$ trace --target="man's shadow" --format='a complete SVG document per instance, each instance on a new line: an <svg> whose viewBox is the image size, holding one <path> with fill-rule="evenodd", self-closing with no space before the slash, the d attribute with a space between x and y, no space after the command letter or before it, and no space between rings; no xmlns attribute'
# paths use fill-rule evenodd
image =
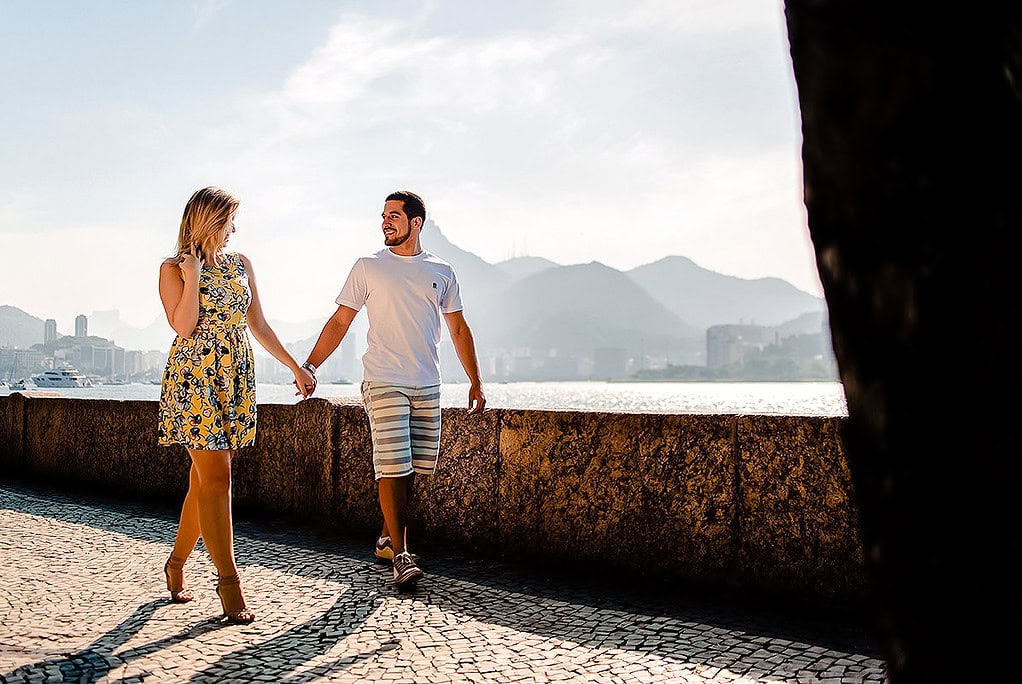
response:
<svg viewBox="0 0 1022 684"><path fill-rule="evenodd" d="M266 641L261 641L227 653L204 669L196 672L189 678L189 682L223 681L258 662L261 675L270 677L275 681L290 684L301 684L317 680L380 653L397 648L397 642L387 642L375 649L323 663L303 672L289 675L296 669L296 655L303 662L309 662L317 656L328 652L346 637L358 630L383 602L378 582L374 576L367 576L341 593L330 607L318 616L294 627ZM279 663L281 667L275 671L273 666Z"/></svg>

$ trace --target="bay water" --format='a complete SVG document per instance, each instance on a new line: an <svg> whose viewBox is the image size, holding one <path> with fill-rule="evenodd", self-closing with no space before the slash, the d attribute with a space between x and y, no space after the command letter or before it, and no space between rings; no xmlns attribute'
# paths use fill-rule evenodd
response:
<svg viewBox="0 0 1022 684"><path fill-rule="evenodd" d="M842 384L837 382L540 382L488 383L484 385L488 408L499 408L673 414L728 414L751 415L847 416L847 408ZM99 385L87 388L29 388L25 393L46 396L159 401L160 385L133 383L124 385ZM260 383L257 387L257 403L292 404L299 401L293 386ZM337 397L356 402L360 401L359 384L324 384L317 387L316 397ZM441 405L445 407L467 407L468 384L443 384L441 391ZM11 393L8 387L0 386L0 396Z"/></svg>

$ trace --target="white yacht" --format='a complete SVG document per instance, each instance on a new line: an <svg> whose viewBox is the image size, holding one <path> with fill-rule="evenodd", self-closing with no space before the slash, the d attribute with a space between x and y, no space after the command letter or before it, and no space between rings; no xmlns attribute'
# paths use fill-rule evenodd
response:
<svg viewBox="0 0 1022 684"><path fill-rule="evenodd" d="M39 388L51 387L72 388L91 387L93 384L89 378L81 374L81 372L74 368L69 366L51 370L47 370L40 374L32 376L32 382Z"/></svg>

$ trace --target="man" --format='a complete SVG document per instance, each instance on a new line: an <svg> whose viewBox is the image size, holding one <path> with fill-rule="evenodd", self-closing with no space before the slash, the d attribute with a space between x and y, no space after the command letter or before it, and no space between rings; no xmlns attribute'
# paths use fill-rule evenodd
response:
<svg viewBox="0 0 1022 684"><path fill-rule="evenodd" d="M422 199L412 192L398 191L387 196L381 219L386 249L356 261L336 301L338 308L324 327L304 367L312 372L337 348L359 310L365 305L369 319L368 348L362 358L364 369L362 395L372 432L374 470L384 524L374 552L378 558L392 561L394 582L399 588L413 585L423 574L414 557L407 549L406 513L415 474L429 475L434 471L439 451L440 423L440 368L438 351L441 313L470 384L468 403L471 415L483 412L486 402L481 381L473 336L463 314L458 281L451 265L421 248L419 236L427 214Z"/></svg>

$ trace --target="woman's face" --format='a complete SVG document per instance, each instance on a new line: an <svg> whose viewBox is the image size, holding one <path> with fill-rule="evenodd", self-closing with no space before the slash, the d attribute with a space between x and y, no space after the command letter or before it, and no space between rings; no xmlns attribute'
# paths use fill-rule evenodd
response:
<svg viewBox="0 0 1022 684"><path fill-rule="evenodd" d="M236 212L232 212L224 225L221 240L221 245L225 246L230 238L236 230L235 221Z"/></svg>

